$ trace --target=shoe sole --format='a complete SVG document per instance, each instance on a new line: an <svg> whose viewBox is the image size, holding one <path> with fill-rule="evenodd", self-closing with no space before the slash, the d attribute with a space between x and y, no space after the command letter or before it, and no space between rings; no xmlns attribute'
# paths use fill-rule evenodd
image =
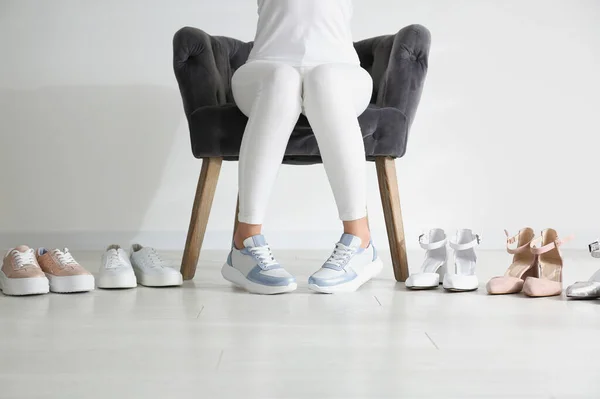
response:
<svg viewBox="0 0 600 399"><path fill-rule="evenodd" d="M600 296L596 295L591 296L587 295L579 295L569 294L565 294L566 297L575 300L583 300L581 301L588 300L595 300L599 298L600 298Z"/></svg>
<svg viewBox="0 0 600 399"><path fill-rule="evenodd" d="M292 283L286 286L269 286L258 284L249 280L238 270L225 263L221 270L221 274L226 280L239 287L242 288L251 293L265 295L273 295L286 293L294 291L297 289L297 283Z"/></svg>
<svg viewBox="0 0 600 399"><path fill-rule="evenodd" d="M308 288L313 291L326 294L330 294L348 292L355 292L364 284L381 273L383 266L383 262L378 258L374 261L366 266L362 274L349 282L333 286L321 286L314 284L309 284Z"/></svg>
<svg viewBox="0 0 600 399"><path fill-rule="evenodd" d="M423 290L430 290L437 289L441 283L440 283L433 286L406 286L407 289L416 291Z"/></svg>
<svg viewBox="0 0 600 399"><path fill-rule="evenodd" d="M479 286L470 286L472 285L466 286L455 286L443 285L443 288L448 291L455 292L466 292L475 291L479 289Z"/></svg>
<svg viewBox="0 0 600 399"><path fill-rule="evenodd" d="M97 282L97 287L103 289L122 289L133 288L137 287L137 281L134 273L129 274L121 276L99 276Z"/></svg>
<svg viewBox="0 0 600 399"><path fill-rule="evenodd" d="M455 292L464 292L475 291L479 289L479 281L476 275L452 275L446 274L443 281L443 288L448 291Z"/></svg>
<svg viewBox="0 0 600 399"><path fill-rule="evenodd" d="M45 277L23 278L8 278L0 269L0 289L5 295L14 296L21 296L45 294L49 292L49 280Z"/></svg>
<svg viewBox="0 0 600 399"><path fill-rule="evenodd" d="M416 284L410 285L405 283L406 288L410 290L426 290L435 289L442 285L445 273L427 273L437 280L438 281L427 285L423 284L420 285ZM438 276L436 278L434 274Z"/></svg>
<svg viewBox="0 0 600 399"><path fill-rule="evenodd" d="M136 272L137 282L141 285L148 287L170 287L181 286L183 283L183 279L181 275L159 276L145 275L140 272Z"/></svg>
<svg viewBox="0 0 600 399"><path fill-rule="evenodd" d="M475 291L479 289L479 285L475 286L471 285L463 285L465 286L457 285L452 286L448 285L443 285L443 288L448 291L455 292L466 292Z"/></svg>
<svg viewBox="0 0 600 399"><path fill-rule="evenodd" d="M444 287L444 288L446 291L455 292L467 292L474 291L478 290L479 287L473 288L467 288L463 289L459 288L448 288Z"/></svg>
<svg viewBox="0 0 600 399"><path fill-rule="evenodd" d="M95 283L94 276L90 275L59 276L46 273L46 277L49 279L50 292L61 293L87 292L95 289Z"/></svg>

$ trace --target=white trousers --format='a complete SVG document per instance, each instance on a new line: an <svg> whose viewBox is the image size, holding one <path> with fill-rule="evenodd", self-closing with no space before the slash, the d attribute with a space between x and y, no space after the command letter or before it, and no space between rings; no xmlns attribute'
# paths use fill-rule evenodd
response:
<svg viewBox="0 0 600 399"><path fill-rule="evenodd" d="M373 82L367 71L355 64L325 64L313 67L295 67L282 63L262 61L253 61L244 65L237 70L232 79L232 90L237 105L249 119L242 141L239 160L239 222L251 224L262 224L268 204L269 198L291 134L301 113L305 114L314 132L326 171L336 202L341 220L350 221L366 217L366 165L364 143L357 117L365 111L371 99ZM310 194L309 184L306 193Z"/></svg>

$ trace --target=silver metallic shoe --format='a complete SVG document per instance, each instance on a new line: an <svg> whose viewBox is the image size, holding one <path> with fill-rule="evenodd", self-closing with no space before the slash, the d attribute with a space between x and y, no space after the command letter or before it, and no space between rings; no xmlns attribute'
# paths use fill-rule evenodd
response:
<svg viewBox="0 0 600 399"><path fill-rule="evenodd" d="M569 286L566 291L566 296L575 299L593 299L600 298L600 269L587 281L583 282L577 282ZM589 250L592 257L596 258L600 258L600 241L596 241L589 245Z"/></svg>

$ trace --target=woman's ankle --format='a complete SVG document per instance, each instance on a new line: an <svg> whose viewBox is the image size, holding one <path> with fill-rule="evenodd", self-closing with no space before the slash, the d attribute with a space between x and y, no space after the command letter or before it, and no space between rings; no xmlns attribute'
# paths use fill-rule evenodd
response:
<svg viewBox="0 0 600 399"><path fill-rule="evenodd" d="M234 233L234 244L235 248L239 250L244 248L244 242L246 239L262 233L262 225L255 225L243 223L239 222L236 229Z"/></svg>
<svg viewBox="0 0 600 399"><path fill-rule="evenodd" d="M353 235L361 239L361 247L364 248L368 247L371 240L370 228L369 227L368 220L366 217L361 219L350 221L344 221L344 233Z"/></svg>

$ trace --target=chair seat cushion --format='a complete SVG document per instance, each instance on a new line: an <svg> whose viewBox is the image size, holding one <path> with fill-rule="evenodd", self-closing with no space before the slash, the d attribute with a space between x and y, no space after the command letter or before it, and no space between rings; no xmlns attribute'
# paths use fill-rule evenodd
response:
<svg viewBox="0 0 600 399"><path fill-rule="evenodd" d="M226 160L234 161L238 160L243 133L248 119L234 104L201 107L190 114L189 121L193 155L197 158L222 157ZM359 117L360 124L365 145L367 160L373 161L377 156L401 157L405 154L408 134L408 122L406 116L399 110L395 108L380 108L371 104L367 110ZM284 159L284 164L313 164L322 163L316 140L305 116L302 114L289 141Z"/></svg>

